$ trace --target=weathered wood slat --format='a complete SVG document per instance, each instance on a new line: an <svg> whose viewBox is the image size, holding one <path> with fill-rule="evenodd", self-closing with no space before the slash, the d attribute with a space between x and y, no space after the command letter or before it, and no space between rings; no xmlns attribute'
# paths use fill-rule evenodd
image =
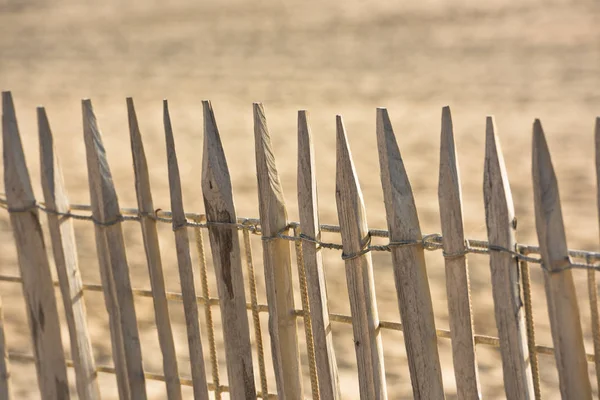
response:
<svg viewBox="0 0 600 400"><path fill-rule="evenodd" d="M341 116L336 116L336 198L346 269L346 273L351 312L359 379L360 395L362 400L373 399L382 400L387 398L386 384L383 355L383 350L375 292L371 254L362 252L370 242L362 192L360 188Z"/></svg>
<svg viewBox="0 0 600 400"><path fill-rule="evenodd" d="M320 399L324 400L341 399L337 364L333 344L333 337L330 326L326 284L321 251L314 242L302 241L302 250L306 276L316 364ZM298 207L302 233L308 237L320 240L321 233L319 223L317 187L313 145L312 136L308 122L308 112L299 110L298 117Z"/></svg>
<svg viewBox="0 0 600 400"><path fill-rule="evenodd" d="M167 393L168 400L181 400L182 396L175 348L166 293L156 221L153 217L154 209L147 162L134 105L132 98L127 98L128 120L135 178L135 183L138 207L141 218L141 227L149 273L153 299L156 324L163 363Z"/></svg>
<svg viewBox="0 0 600 400"><path fill-rule="evenodd" d="M296 320L293 314L294 306L291 265L290 242L276 237L281 231L287 231L287 213L283 193L275 163L263 105L256 102L253 106L255 143L260 218L263 238L263 252L267 299L269 310L269 330L271 338L271 349L278 393L284 399L304 399L302 384Z"/></svg>
<svg viewBox="0 0 600 400"><path fill-rule="evenodd" d="M120 329L120 332L113 332L113 351L118 351L114 361L121 368L125 365L125 371L117 370L119 374L126 374L129 387L129 394L133 400L143 400L147 399L139 334L122 229L119 204L101 135L90 99L86 99L82 101L83 122L92 212L95 223L95 229L97 249L105 293L106 305L114 330ZM120 394L129 398L124 390L120 387ZM120 353L119 345L122 345L124 361ZM118 322L114 319L118 316Z"/></svg>
<svg viewBox="0 0 600 400"><path fill-rule="evenodd" d="M183 206L182 191L172 128L168 108L168 103L164 99L163 106L163 113L167 155L173 229L175 237L177 256L186 323L194 396L196 400L208 400L208 390L201 338L193 268L191 261L189 239L185 214Z"/></svg>
<svg viewBox="0 0 600 400"><path fill-rule="evenodd" d="M570 266L557 181L546 140L540 121L536 120L533 127L533 165L532 170L536 227L544 268L544 276L548 309L559 379L561 394L564 399L591 399L591 387L588 375L580 317L571 269L564 269Z"/></svg>
<svg viewBox="0 0 600 400"><path fill-rule="evenodd" d="M60 324L50 269L34 196L21 142L11 92L2 92L2 119L4 174L4 182L11 223L17 250L29 325L36 363L37 377L42 399L47 400L69 399L69 389L66 371L66 366L60 332Z"/></svg>
<svg viewBox="0 0 600 400"><path fill-rule="evenodd" d="M398 302L403 328L406 349L413 390L414 399L444 399L444 393L438 349L433 307L427 274L423 246L392 246L392 257ZM388 228L390 235L390 243L406 243L422 240L422 235L412 190L396 140L387 110L380 107L377 111L376 129L381 173L381 179L387 216Z"/></svg>
<svg viewBox="0 0 600 400"><path fill-rule="evenodd" d="M230 392L233 399L256 399L256 391L253 372L252 353L242 270L239 238L236 224L237 220L229 171L212 107L209 101L203 101L204 123L204 142L202 176L202 188L209 234L219 296ZM210 222L232 224L232 225L215 225Z"/></svg>
<svg viewBox="0 0 600 400"><path fill-rule="evenodd" d="M518 261L514 256L506 252L493 251L489 253L496 322L500 341L505 391L508 399L535 399L531 367L529 363L529 355L523 301L521 294ZM490 246L516 250L516 221L511 191L499 141L496 135L493 117L486 117L486 147L484 171L484 199L487 229Z"/></svg>
<svg viewBox="0 0 600 400"><path fill-rule="evenodd" d="M80 399L85 400L101 399L97 378L97 373L87 323L87 318L81 278L79 270L76 245L72 220L52 213L47 213L48 225L61 293L69 332L72 357L75 371L77 392ZM46 207L57 212L64 213L69 212L70 206L66 193L62 172L58 158L54 148L54 141L44 107L39 107L37 111L40 151L40 160L42 184Z"/></svg>
<svg viewBox="0 0 600 400"><path fill-rule="evenodd" d="M596 357L595 362L596 377L599 390L600 390L600 319L598 307L598 298L596 282L596 274L594 270L590 269L588 272L588 290L590 301L592 331L593 335L594 353ZM600 117L597 116L595 126L595 157L597 186L597 200L598 216L600 221Z"/></svg>
<svg viewBox="0 0 600 400"><path fill-rule="evenodd" d="M445 255L445 265L450 327L452 343L454 368L458 398L465 399L473 399L480 398L480 386L477 367L474 339L468 269L465 253L465 242L462 212L462 197L461 193L458 163L456 156L451 116L449 107L444 107L442 113L441 145L440 156L440 171L438 192L442 232L443 236L443 248Z"/></svg>
<svg viewBox="0 0 600 400"><path fill-rule="evenodd" d="M10 374L10 366L8 350L6 342L6 336L4 328L4 316L2 299L0 296L0 399L5 400L12 400L12 392Z"/></svg>

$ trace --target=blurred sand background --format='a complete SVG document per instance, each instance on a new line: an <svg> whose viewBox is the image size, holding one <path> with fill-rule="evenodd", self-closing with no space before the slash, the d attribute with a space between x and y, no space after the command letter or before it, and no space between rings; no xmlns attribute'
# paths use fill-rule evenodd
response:
<svg viewBox="0 0 600 400"><path fill-rule="evenodd" d="M37 195L41 198L35 106L46 105L71 202L90 204L81 123L80 98L91 97L104 138L121 206L136 207L124 97L134 96L151 171L155 206L170 210L160 100L169 98L187 211L203 212L200 179L202 140L201 99L212 99L233 181L238 216L258 217L251 102L264 102L291 220L298 220L296 184L296 110L309 109L315 143L322 223L337 224L335 201L335 114L343 114L372 229L386 227L375 138L375 107L388 107L414 191L424 234L440 231L437 195L441 106L451 105L463 188L465 226L468 238L486 238L482 191L485 115L495 114L519 220L518 241L536 245L531 183L531 127L534 117L542 118L558 175L569 247L598 250L598 231L593 146L593 123L600 110L600 2L593 0L573 0L370 2L351 0L331 2L235 1L78 1L0 0L0 89L13 91L29 168ZM487 256L469 256L475 332L496 335ZM9 347L12 351L32 353L20 286L4 282L0 283ZM402 333L383 331L389 398L410 398L412 394ZM345 399L359 398L350 325L332 325ZM136 299L145 369L160 374L162 366L151 299ZM111 364L107 317L101 293L86 293L89 323L98 364ZM388 253L373 254L380 318L400 321ZM344 267L337 252L326 251L325 258L331 312L349 313ZM497 349L477 347L484 398L504 398L501 363ZM437 327L448 329L444 271L441 252L426 253ZM150 288L139 224L124 223L129 262L134 287ZM100 283L92 225L75 221L81 271L85 282ZM532 266L537 342L551 346L542 278L538 266ZM12 380L15 399L38 399L34 365L12 362ZM7 212L0 212L0 273L19 274ZM160 225L162 253L168 290L180 291L171 226ZM181 303L173 303L171 309L182 376L190 374ZM584 271L575 273L587 351L593 351ZM540 356L543 395L549 399L559 397L553 356ZM447 398L456 398L449 340L439 340ZM261 301L265 301L260 240L252 240ZM116 398L115 377L100 373L104 399ZM148 381L149 398L163 399L164 383ZM306 397L310 395L307 365L303 358ZM227 382L224 358L221 347L221 382ZM588 365L594 391L598 392L592 364ZM68 332L64 324L63 341L68 350ZM269 376L270 391L276 390L273 376ZM70 370L71 388L75 398L73 374ZM198 266L198 256L192 247L194 264ZM263 315L263 335L267 335L266 319Z"/></svg>

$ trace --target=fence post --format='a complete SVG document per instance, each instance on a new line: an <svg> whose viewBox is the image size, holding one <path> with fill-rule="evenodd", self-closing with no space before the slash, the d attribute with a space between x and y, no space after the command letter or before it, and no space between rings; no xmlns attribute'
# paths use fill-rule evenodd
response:
<svg viewBox="0 0 600 400"><path fill-rule="evenodd" d="M529 363L529 355L523 303L520 286L518 259L512 254L495 250L495 247L516 251L515 233L516 229L516 221L512 196L499 140L495 132L495 125L492 117L486 117L486 149L484 171L484 198L487 228L490 248L490 264L495 313L502 359L504 382L507 399L535 399L531 367Z"/></svg>
<svg viewBox="0 0 600 400"><path fill-rule="evenodd" d="M422 245L400 246L393 246L394 243L418 243L422 238L420 226L412 190L396 140L387 110L378 107L376 126L382 185L388 225L398 303L400 311L413 390L414 399L444 399L444 393L431 295Z"/></svg>
<svg viewBox="0 0 600 400"><path fill-rule="evenodd" d="M36 364L37 378L43 400L69 399L69 391L64 354L61 340L59 320L54 289L35 200L24 156L11 93L2 92L2 118L4 173L4 179L7 203L17 250L25 300Z"/></svg>
<svg viewBox="0 0 600 400"><path fill-rule="evenodd" d="M295 308L293 294L290 243L276 236L280 233L287 233L287 213L282 189L276 167L263 105L259 103L253 103L256 160L260 217L262 232L267 301L269 309L269 328L273 363L279 397L287 399L304 399L301 377L296 318L293 313Z"/></svg>
<svg viewBox="0 0 600 400"><path fill-rule="evenodd" d="M480 398L480 387L476 359L470 292L462 212L462 197L461 193L458 163L456 156L450 108L446 106L442 111L442 118L439 185L438 192L445 262L446 280L453 359L458 399L471 399Z"/></svg>
<svg viewBox="0 0 600 400"><path fill-rule="evenodd" d="M600 326L598 306L598 299L596 281L596 274L594 269L588 269L588 288L591 312L591 320L595 359L595 367L598 390L600 390ZM597 117L595 123L595 157L597 185L597 200L598 216L600 220L600 117Z"/></svg>
<svg viewBox="0 0 600 400"><path fill-rule="evenodd" d="M172 331L162 265L156 222L154 218L154 208L151 190L147 163L134 105L132 98L127 98L128 119L130 136L130 140L135 178L135 185L142 233L150 278L159 343L162 355L168 400L181 400L182 396L175 348Z"/></svg>
<svg viewBox="0 0 600 400"><path fill-rule="evenodd" d="M591 387L589 379L578 306L570 265L561 209L558 186L548 147L540 121L536 120L533 127L533 165L532 169L536 228L542 256L548 309L559 379L561 394L564 399L591 399Z"/></svg>
<svg viewBox="0 0 600 400"><path fill-rule="evenodd" d="M4 318L2 298L0 296L0 399L11 400L12 398L12 392L10 378L10 365L9 360L8 349L6 343L6 336L4 328Z"/></svg>
<svg viewBox="0 0 600 400"><path fill-rule="evenodd" d="M252 354L241 261L241 256L236 214L229 171L212 107L209 101L203 101L204 127L204 140L202 178L202 187L207 221L220 302L228 376L231 397L237 399L256 399L256 391L253 371Z"/></svg>
<svg viewBox="0 0 600 400"><path fill-rule="evenodd" d="M91 204L95 227L97 250L105 294L107 310L111 319L118 318L114 325L121 330L115 336L120 338L116 345L122 345L124 358L119 354L115 362L123 363L116 373L126 373L131 399L136 400L146 400L145 380L137 321L121 223L120 209L102 138L90 100L82 100L83 121ZM121 370L124 364L125 370Z"/></svg>
<svg viewBox="0 0 600 400"><path fill-rule="evenodd" d="M316 365L317 369L319 394L321 400L341 399L337 366L333 343L333 338L330 325L325 273L324 275L321 251L317 244L310 241L302 241L302 253L304 262L310 308L310 313ZM298 205L301 229L303 234L310 238L320 240L321 233L319 223L317 189L314 159L314 147L312 141L312 137L308 122L308 111L298 111Z"/></svg>
<svg viewBox="0 0 600 400"><path fill-rule="evenodd" d="M175 238L178 264L185 316L193 384L194 398L198 400L209 400L208 390L201 338L193 269L190 254L189 238L187 228L187 222L184 211L181 185L173 134L169 113L167 100L163 100L163 114L167 156L171 206L172 210L172 221ZM207 329L214 329L210 325Z"/></svg>
<svg viewBox="0 0 600 400"><path fill-rule="evenodd" d="M80 399L85 400L101 399L97 379L97 372L87 325L87 318L81 278L78 265L77 252L72 220L51 212L47 213L48 225L67 323L69 330L72 358L75 370L77 391ZM69 213L70 207L64 186L62 172L58 158L54 148L54 141L44 107L38 107L37 111L40 151L40 160L42 184L46 208L50 210L61 213Z"/></svg>
<svg viewBox="0 0 600 400"><path fill-rule="evenodd" d="M342 119L338 114L336 118L336 198L343 248L342 257L345 261L347 282L351 309L355 348L357 359L361 400L371 399L384 400L387 396L382 343L374 284L371 254L367 251L370 240L362 193L356 174Z"/></svg>

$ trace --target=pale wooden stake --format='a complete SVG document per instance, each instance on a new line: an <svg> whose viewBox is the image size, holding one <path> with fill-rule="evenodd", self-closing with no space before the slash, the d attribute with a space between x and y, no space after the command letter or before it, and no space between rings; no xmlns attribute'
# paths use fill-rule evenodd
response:
<svg viewBox="0 0 600 400"><path fill-rule="evenodd" d="M263 240L263 248L267 301L269 309L269 330L271 338L271 349L278 393L280 397L287 399L304 399L302 384L296 320L294 313L294 305L291 264L290 242L276 237L280 232L287 233L287 213L283 193L275 163L263 105L259 103L253 103L255 145L259 203L259 210Z"/></svg>
<svg viewBox="0 0 600 400"><path fill-rule="evenodd" d="M588 291L590 300L591 316L591 320L595 359L595 366L598 391L600 391L600 320L598 308L598 299L595 270L589 268L588 273ZM597 199L598 215L600 220L600 117L597 117L595 127L595 142L597 186Z"/></svg>
<svg viewBox="0 0 600 400"><path fill-rule="evenodd" d="M183 204L181 184L172 128L169 114L167 100L163 100L163 113L167 155L173 229L175 237L177 256L185 316L194 393L195 400L208 399L208 390L199 323L198 306L196 300L196 294L193 269L191 261L189 239Z"/></svg>
<svg viewBox="0 0 600 400"><path fill-rule="evenodd" d="M122 229L119 204L102 139L90 99L84 99L82 103L84 135L86 151L92 213L95 223L96 244L105 294L107 310L111 319L118 315L119 322L113 324L121 330L112 337L120 337L123 350L125 371L117 370L118 373L126 373L131 399L146 400L145 380L139 334ZM122 363L121 354L116 353L115 364ZM115 344L119 346L119 339Z"/></svg>
<svg viewBox="0 0 600 400"><path fill-rule="evenodd" d="M256 391L253 372L252 353L242 270L239 238L236 225L237 220L229 171L212 107L209 101L203 101L204 125L204 142L202 176L202 188L209 234L219 296L227 366L229 387L231 397L237 399L256 399ZM224 223L224 225L210 224L212 223Z"/></svg>
<svg viewBox="0 0 600 400"><path fill-rule="evenodd" d="M450 108L446 106L442 112L442 119L439 186L438 191L442 233L443 237L443 248L445 255L445 265L450 327L453 353L453 359L458 399L475 399L481 397L476 358L468 271L465 253L465 243L462 212L462 197L461 193L458 163L456 156Z"/></svg>
<svg viewBox="0 0 600 400"><path fill-rule="evenodd" d="M11 93L2 92L2 115L4 179L7 203L17 250L29 325L36 363L37 377L42 399L47 400L69 399L69 390L65 360L60 332L60 324L51 274L35 200L24 156Z"/></svg>
<svg viewBox="0 0 600 400"><path fill-rule="evenodd" d="M97 372L87 325L87 320L81 276L79 270L76 245L72 220L53 213L47 213L48 225L61 293L69 332L72 357L75 371L77 391L80 399L85 400L101 399L97 378ZM54 148L54 141L44 107L38 107L37 112L40 149L40 160L42 184L46 208L61 213L66 213L70 212L70 206L66 193L62 172L58 158Z"/></svg>
<svg viewBox="0 0 600 400"><path fill-rule="evenodd" d="M414 399L444 399L444 393L431 295L422 244L408 246L391 246L396 288L413 390ZM422 236L412 190L396 140L387 110L378 108L376 126L382 185L391 243L413 243L421 240Z"/></svg>
<svg viewBox="0 0 600 400"><path fill-rule="evenodd" d="M341 399L338 372L329 317L326 282L320 248L314 242L302 241L302 250L308 291L314 348L318 379L319 394L321 400ZM302 233L308 237L320 240L321 233L319 222L316 176L312 136L308 122L308 111L298 111L298 208Z"/></svg>
<svg viewBox="0 0 600 400"><path fill-rule="evenodd" d="M518 259L510 253L490 250L490 262L492 286L496 321L500 342L505 390L508 399L535 399L531 367L529 363L529 355L523 301L521 294ZM488 237L490 246L516 251L516 221L512 196L500 143L495 132L495 124L492 117L486 117L486 149L484 171L484 199Z"/></svg>
<svg viewBox="0 0 600 400"><path fill-rule="evenodd" d="M358 367L360 394L362 400L373 399L382 400L387 398L382 341L375 292L371 254L368 252L361 254L370 243L370 239L362 192L359 184L341 116L337 115L336 121L336 199L345 261L348 290L351 310L355 349Z"/></svg>
<svg viewBox="0 0 600 400"><path fill-rule="evenodd" d="M4 327L4 317L2 299L0 296L0 400L12 400L12 392L10 378L10 365L9 360L8 349L6 343L6 337Z"/></svg>
<svg viewBox="0 0 600 400"><path fill-rule="evenodd" d="M170 319L164 279L156 221L153 217L154 209L147 163L134 105L132 98L127 98L128 117L131 147L134 167L136 192L142 232L152 291L156 323L163 364L168 400L182 400L182 395L178 370L177 359Z"/></svg>
<svg viewBox="0 0 600 400"><path fill-rule="evenodd" d="M536 227L544 268L545 284L549 316L562 397L566 399L591 399L591 387L588 374L580 317L572 274L569 268L571 264L568 252L561 208L558 186L548 147L540 121L536 120L533 127L533 165L532 170Z"/></svg>

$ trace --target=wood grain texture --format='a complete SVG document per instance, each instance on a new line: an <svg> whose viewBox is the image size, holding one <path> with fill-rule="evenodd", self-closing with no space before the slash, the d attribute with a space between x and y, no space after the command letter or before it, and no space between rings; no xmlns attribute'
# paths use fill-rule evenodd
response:
<svg viewBox="0 0 600 400"><path fill-rule="evenodd" d="M444 391L438 350L433 308L426 267L423 246L392 246L392 258L398 302L403 329L414 399L444 399ZM376 129L383 193L391 242L401 242L420 241L422 237L417 211L412 190L396 140L387 110L380 107L377 111Z"/></svg>
<svg viewBox="0 0 600 400"><path fill-rule="evenodd" d="M302 251L306 275L307 286L310 308L310 314L318 379L319 395L321 400L341 399L338 372L329 317L326 280L323 268L322 255L316 244L308 241L302 241ZM298 111L298 205L301 228L304 235L319 240L321 235L319 221L317 187L313 145L311 132L308 121L308 111Z"/></svg>
<svg viewBox="0 0 600 400"><path fill-rule="evenodd" d="M199 400L208 400L208 389L199 322L198 306L196 300L196 293L192 263L190 255L190 246L185 214L183 206L182 190L172 128L167 101L163 101L163 112L168 168L172 218L183 301L193 383L194 399Z"/></svg>
<svg viewBox="0 0 600 400"><path fill-rule="evenodd" d="M490 264L496 323L500 341L505 391L508 399L535 399L532 372L529 363L529 351L527 345L527 334L523 301L521 294L518 260L512 254L491 250L490 255ZM488 237L490 245L508 249L516 249L516 221L512 196L500 143L496 134L493 117L486 117L486 147L484 169L484 199Z"/></svg>
<svg viewBox="0 0 600 400"><path fill-rule="evenodd" d="M82 101L83 122L92 215L96 222L95 226L96 242L108 313L114 327L120 329L120 332L114 332L113 340L117 339L112 351L116 351L115 364L123 362L120 352L118 336L120 335L124 358L125 371L116 370L120 373L126 373L131 399L145 400L147 398L139 334L122 229L120 221L120 212L118 200L102 139L102 135L98 126L91 101L86 99ZM118 316L118 322L113 319Z"/></svg>
<svg viewBox="0 0 600 400"><path fill-rule="evenodd" d="M465 242L462 212L462 197L461 193L458 163L456 156L451 116L449 107L444 107L442 111L442 118L439 185L438 192L444 252L447 256L445 260L446 279L449 313L449 323L450 327L453 353L453 360L458 399L475 399L481 397L481 393L477 367L475 347L468 271L466 258L463 254L465 250Z"/></svg>
<svg viewBox="0 0 600 400"><path fill-rule="evenodd" d="M386 384L383 355L383 350L375 292L371 254L367 253L345 261L347 281L359 378L360 395L362 400L373 399L383 400L387 398ZM362 192L360 188L341 116L336 116L336 200L344 255L354 255L362 251L369 242L368 228Z"/></svg>
<svg viewBox="0 0 600 400"><path fill-rule="evenodd" d="M591 320L594 348L594 354L596 355L595 364L596 376L598 388L600 388L600 317L598 307L598 298L596 282L596 272L591 269L588 272L588 290L590 301ZM594 134L595 140L595 161L597 185L597 201L598 217L600 222L600 117L597 117L595 123L595 130Z"/></svg>
<svg viewBox="0 0 600 400"><path fill-rule="evenodd" d="M255 145L260 219L263 238L263 253L266 285L267 301L269 308L269 331L271 339L271 349L278 394L285 399L304 399L301 375L296 319L293 314L294 306L291 265L290 243L275 236L287 228L287 213L282 189L277 171L263 105L259 103L253 103Z"/></svg>
<svg viewBox="0 0 600 400"><path fill-rule="evenodd" d="M540 121L536 120L533 127L533 165L532 169L536 228L545 270L544 277L549 316L562 397L566 399L591 399L591 387L588 375L579 310L571 270L565 270L570 264L561 208L558 185L544 133Z"/></svg>
<svg viewBox="0 0 600 400"><path fill-rule="evenodd" d="M80 399L85 400L101 399L97 378L97 373L87 323L87 317L81 278L79 270L75 238L72 220L52 213L47 213L48 224L56 268L70 337L71 353L75 371L77 392ZM42 185L46 207L57 212L66 213L70 211L70 205L67 197L61 168L54 146L54 140L44 107L39 107L37 111Z"/></svg>
<svg viewBox="0 0 600 400"><path fill-rule="evenodd" d="M178 369L176 352L171 325L158 237L156 220L151 217L154 213L154 209L147 163L134 105L132 97L126 99L127 104L130 138L135 178L135 184L138 208L141 216L141 227L153 298L155 318L159 341L159 345L161 350L168 400L182 400L182 395Z"/></svg>
<svg viewBox="0 0 600 400"><path fill-rule="evenodd" d="M246 304L239 238L236 225L237 220L229 171L212 107L209 101L203 101L204 125L204 142L202 172L202 188L209 234L219 296L229 384L231 397L237 399L256 399L249 326ZM210 225L210 222L230 223L235 225Z"/></svg>
<svg viewBox="0 0 600 400"><path fill-rule="evenodd" d="M4 326L4 316L2 299L0 296L0 400L12 400L12 386L10 376L10 367L8 350L6 342L6 336Z"/></svg>
<svg viewBox="0 0 600 400"><path fill-rule="evenodd" d="M3 140L4 182L11 223L15 240L22 280L26 309L36 364L37 380L43 400L69 399L69 390L55 294L38 213L35 207L36 200L34 196L19 134L12 96L10 92L2 92L2 126Z"/></svg>

